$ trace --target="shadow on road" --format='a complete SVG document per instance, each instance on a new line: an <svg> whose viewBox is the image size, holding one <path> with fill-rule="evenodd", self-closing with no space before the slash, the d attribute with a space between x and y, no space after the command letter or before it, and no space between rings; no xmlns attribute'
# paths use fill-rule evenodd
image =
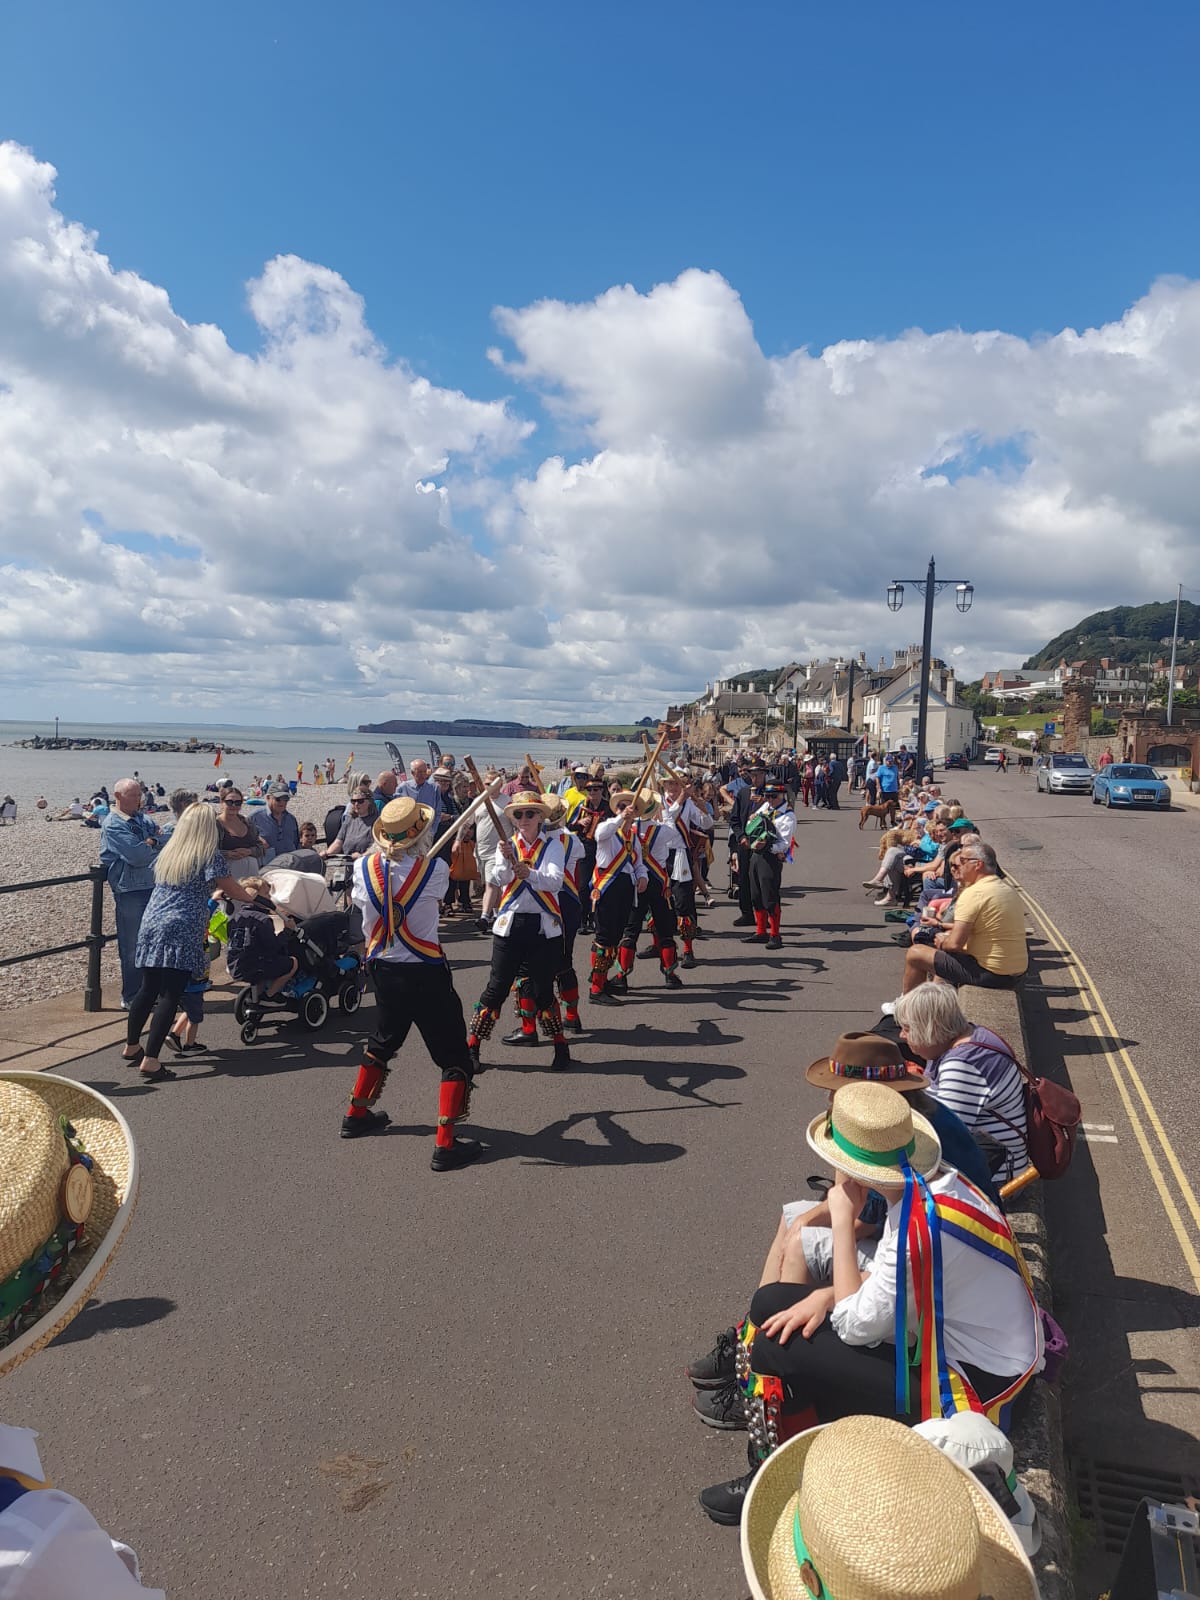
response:
<svg viewBox="0 0 1200 1600"><path fill-rule="evenodd" d="M710 1099L700 1094L700 1090L715 1082L734 1082L746 1078L745 1069L728 1063L620 1059L598 1062L575 1056L572 1076L578 1079L600 1077L640 1077L646 1086L658 1092L674 1094L683 1099L716 1106L730 1103ZM486 1070L549 1070L550 1051L539 1046L536 1052L533 1048L511 1049L504 1058L486 1062Z"/></svg>
<svg viewBox="0 0 1200 1600"><path fill-rule="evenodd" d="M165 1318L177 1309L176 1301L161 1296L130 1297L105 1303L96 1299L89 1300L76 1319L54 1340L56 1344L79 1342L113 1330L138 1328Z"/></svg>
<svg viewBox="0 0 1200 1600"><path fill-rule="evenodd" d="M657 1114L653 1109L637 1108L632 1110L579 1112L551 1123L534 1134L524 1134L505 1129L492 1128L469 1121L470 1136L480 1138L488 1149L480 1164L516 1159L530 1165L588 1168L622 1165L656 1164L678 1159L688 1153L682 1144L639 1142L615 1119L637 1115ZM431 1138L436 1130L429 1124L404 1125L392 1124L377 1137L400 1136ZM601 1143L567 1136L574 1130L583 1128L591 1123ZM720 1108L714 1103L705 1103L692 1109Z"/></svg>

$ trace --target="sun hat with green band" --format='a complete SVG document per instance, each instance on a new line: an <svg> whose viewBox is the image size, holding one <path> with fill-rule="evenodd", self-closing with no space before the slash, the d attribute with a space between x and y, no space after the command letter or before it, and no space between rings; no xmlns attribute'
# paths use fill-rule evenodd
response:
<svg viewBox="0 0 1200 1600"><path fill-rule="evenodd" d="M387 803L372 827L373 838L381 854L392 860L405 853L411 851L421 843L434 821L434 808L419 802L409 796L402 796Z"/></svg>
<svg viewBox="0 0 1200 1600"><path fill-rule="evenodd" d="M86 1086L50 1073L7 1072L0 1074L0 1375L7 1373L56 1336L86 1304L120 1244L137 1202L137 1162L132 1136L124 1118L109 1100Z"/></svg>
<svg viewBox="0 0 1200 1600"><path fill-rule="evenodd" d="M904 1095L879 1082L848 1083L835 1094L830 1110L814 1119L806 1130L809 1147L828 1164L873 1187L905 1184L906 1167L918 1176L931 1176L941 1163L940 1139L926 1118L912 1111Z"/></svg>
<svg viewBox="0 0 1200 1600"><path fill-rule="evenodd" d="M1030 1563L1001 1509L970 1471L893 1418L859 1416L845 1418L795 1436L770 1456L753 1480L741 1518L741 1553L753 1600L1037 1600L1038 1588Z"/></svg>

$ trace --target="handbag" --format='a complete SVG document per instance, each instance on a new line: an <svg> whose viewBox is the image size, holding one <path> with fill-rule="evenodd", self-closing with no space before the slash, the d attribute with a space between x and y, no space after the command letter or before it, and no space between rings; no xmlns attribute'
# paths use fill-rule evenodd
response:
<svg viewBox="0 0 1200 1600"><path fill-rule="evenodd" d="M1035 1074L1019 1060L1005 1040L991 1029L1004 1048L1003 1052L1014 1062L1022 1078L1026 1110L1026 1145L1031 1163L1044 1181L1062 1176L1070 1165L1082 1113L1080 1101L1071 1091L1047 1078ZM1011 1127L1008 1119L996 1117Z"/></svg>
<svg viewBox="0 0 1200 1600"><path fill-rule="evenodd" d="M474 881L479 875L476 861L475 846L472 840L458 839L451 850L450 874L452 882Z"/></svg>

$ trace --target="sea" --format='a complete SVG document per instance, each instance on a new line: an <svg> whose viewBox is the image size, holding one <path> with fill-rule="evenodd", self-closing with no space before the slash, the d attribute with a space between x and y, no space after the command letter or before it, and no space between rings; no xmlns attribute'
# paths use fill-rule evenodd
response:
<svg viewBox="0 0 1200 1600"><path fill-rule="evenodd" d="M159 753L148 751L33 750L19 747L19 741L35 736L54 737L54 722L0 721L0 798L7 793L24 805L43 795L54 805L63 805L78 797L85 801L103 783L111 791L115 780L137 773L146 783L199 788L223 775L247 785L253 777L279 773L294 780L298 761L303 765L305 781L312 781L314 765L333 757L339 779L352 756L354 769L375 774L393 766L382 736L340 728L296 728L174 723L99 724L59 722L59 737L186 743L190 737L226 748L219 771L215 771L213 753ZM458 766L470 754L482 771L488 764L516 773L528 752L545 770L545 782L560 776L560 762L603 760L624 767L641 758L641 745L625 743L496 739L457 744L447 735L437 740L444 752L456 756ZM408 734L393 739L406 763L430 756L426 737Z"/></svg>

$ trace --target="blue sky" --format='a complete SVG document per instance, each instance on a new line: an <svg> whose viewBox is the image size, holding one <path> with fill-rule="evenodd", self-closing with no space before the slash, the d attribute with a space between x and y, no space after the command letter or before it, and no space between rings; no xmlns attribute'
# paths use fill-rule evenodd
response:
<svg viewBox="0 0 1200 1600"><path fill-rule="evenodd" d="M913 620L881 605L887 577L951 546L977 584L970 624L940 616L935 645L968 675L1021 660L1078 617L1106 605L1169 597L1177 581L1200 583L1194 508L1200 501L1200 209L1198 197L1200 9L1193 4L710 3L307 3L10 3L0 11L0 560L0 635L41 665L13 691L73 714L166 714L201 695L210 721L239 709L196 665L267 641L279 681L260 681L268 721L345 723L377 714L639 716L743 666L908 643ZM132 659L159 654L154 695Z"/></svg>
<svg viewBox="0 0 1200 1600"><path fill-rule="evenodd" d="M1195 275L1200 237L1196 160L1200 11L1194 4L843 4L513 3L221 3L197 6L58 0L51 6L9 3L0 22L1 130L58 167L64 212L97 224L114 260L169 288L178 311L252 344L241 287L273 254L290 251L334 267L366 298L379 337L437 381L495 394L506 386L485 360L492 306L553 297L577 302L624 281L644 290L690 266L713 267L738 287L765 351L958 325L1031 334L1108 321L1164 273Z"/></svg>

